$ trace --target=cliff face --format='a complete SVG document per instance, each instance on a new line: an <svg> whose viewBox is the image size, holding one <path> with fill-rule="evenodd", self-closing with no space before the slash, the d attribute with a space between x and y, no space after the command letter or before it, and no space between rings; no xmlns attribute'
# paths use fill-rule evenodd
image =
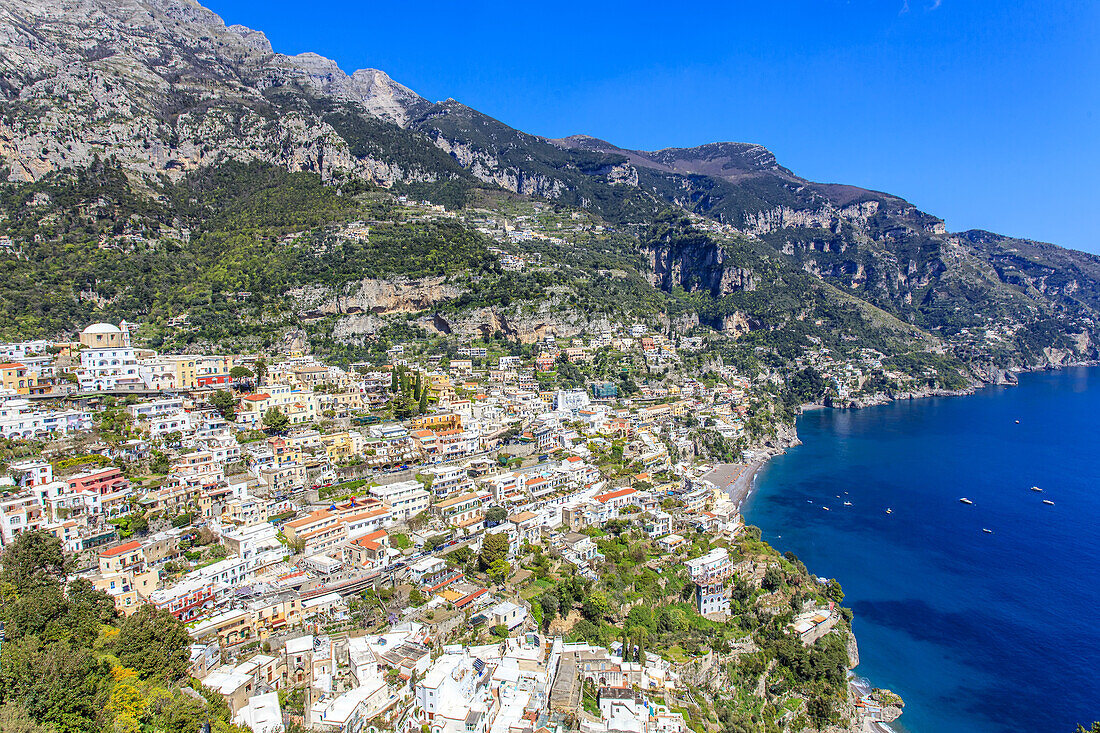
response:
<svg viewBox="0 0 1100 733"><path fill-rule="evenodd" d="M425 101L378 70L361 70L349 76L329 60L311 53L292 57L274 53L264 34L239 26L226 27L217 15L190 0L1 0L0 5L0 100L0 154L12 180L34 180L56 169L86 166L98 157L113 157L134 171L179 177L189 170L225 159L262 161L330 176L340 171L390 182L413 173L384 159L359 159L351 153L348 142L321 116L307 109L285 109L272 93L292 89L344 104L399 127Z"/></svg>
<svg viewBox="0 0 1100 733"><path fill-rule="evenodd" d="M726 142L654 151L627 150L584 135L554 141L523 133L451 99L433 104L375 69L344 73L333 61L311 53L289 56L275 52L262 32L230 25L192 0L0 0L0 173L10 182L35 181L63 168L84 170L107 158L129 172L137 188L153 191L162 175L173 182L231 161L256 161L293 171L313 172L337 186L356 178L461 203L473 186L493 187L589 210L626 233L643 232L669 206L688 212L710 236L675 242L642 242L647 280L664 291L692 293L696 320L739 336L805 321L826 328L840 306L856 308L899 333L898 320L953 343L957 357L969 364L988 364L990 370L1062 364L1100 357L1100 257L984 232L947 233L943 221L890 194L839 184L819 184L799 177L760 144ZM413 310L434 302L409 285L391 296Z"/></svg>
<svg viewBox="0 0 1100 733"><path fill-rule="evenodd" d="M701 240L693 242L673 245L669 242L653 242L648 248L652 283L664 290L680 287L687 291L704 290L718 297L742 290L755 291L760 279L759 274L750 269L739 266L736 257L719 243L712 240Z"/></svg>

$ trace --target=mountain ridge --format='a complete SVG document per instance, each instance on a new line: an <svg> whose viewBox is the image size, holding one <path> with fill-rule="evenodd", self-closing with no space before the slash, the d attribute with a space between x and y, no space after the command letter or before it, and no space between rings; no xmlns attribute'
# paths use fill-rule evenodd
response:
<svg viewBox="0 0 1100 733"><path fill-rule="evenodd" d="M220 166L259 164L314 176L339 192L366 183L463 210L474 199L504 191L601 218L609 230L631 238L642 278L731 338L788 326L807 313L784 305L773 318L746 294L769 285L762 272L790 284L797 270L949 344L967 363L1022 367L1097 357L1100 271L1094 256L1001 235L948 232L943 221L895 195L844 184L811 182L782 166L770 150L755 143L718 142L637 152L583 134L555 140L517 130L454 99L430 102L377 69L343 72L334 61L313 53L278 55L262 32L232 24L191 0L0 0L0 133L0 165L10 186L26 186L108 162L124 170L137 190L178 190ZM687 214L673 237L646 235L669 207Z"/></svg>

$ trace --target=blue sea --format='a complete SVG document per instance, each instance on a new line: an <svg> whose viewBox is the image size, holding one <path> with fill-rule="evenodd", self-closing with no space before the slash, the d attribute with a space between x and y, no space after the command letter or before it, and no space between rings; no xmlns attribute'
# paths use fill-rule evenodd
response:
<svg viewBox="0 0 1100 733"><path fill-rule="evenodd" d="M764 537L782 551L794 551L816 575L838 578L854 611L861 658L857 674L901 694L907 703L899 728L916 732L1075 732L1077 724L1100 719L1100 403L1100 368L1076 368L1021 376L1017 387L989 387L972 396L913 400L859 410L814 410L800 416L797 426L802 445L768 463L744 507L745 520L762 528Z"/></svg>

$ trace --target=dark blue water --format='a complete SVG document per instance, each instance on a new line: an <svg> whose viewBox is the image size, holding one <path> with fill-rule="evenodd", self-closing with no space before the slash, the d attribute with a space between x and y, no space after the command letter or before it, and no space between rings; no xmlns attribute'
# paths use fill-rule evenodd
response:
<svg viewBox="0 0 1100 733"><path fill-rule="evenodd" d="M766 538L782 551L795 551L815 574L838 578L855 613L861 660L857 673L902 695L908 703L901 723L912 732L1074 731L1077 723L1100 718L1100 394L1100 367L1023 375L1018 387L988 388L973 396L918 400L854 411L826 410L807 412L797 423L802 444L769 463L745 508L746 521L761 527ZM958 502L964 495L974 501L973 507Z"/></svg>

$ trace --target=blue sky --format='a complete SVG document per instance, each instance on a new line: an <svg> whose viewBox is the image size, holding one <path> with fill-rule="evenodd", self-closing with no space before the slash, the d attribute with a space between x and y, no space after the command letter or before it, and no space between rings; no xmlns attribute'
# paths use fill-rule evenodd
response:
<svg viewBox="0 0 1100 733"><path fill-rule="evenodd" d="M1100 253L1096 176L1100 158L1100 2L1092 1L810 0L803 2L583 2L382 3L339 0L206 0L225 20L263 30L280 53L313 51L336 60L345 71L376 67L431 100L454 98L524 131L551 137L587 133L629 148L653 149L723 140L757 142L773 150L782 164L811 180L849 183L894 193L945 219L952 231L978 227Z"/></svg>

